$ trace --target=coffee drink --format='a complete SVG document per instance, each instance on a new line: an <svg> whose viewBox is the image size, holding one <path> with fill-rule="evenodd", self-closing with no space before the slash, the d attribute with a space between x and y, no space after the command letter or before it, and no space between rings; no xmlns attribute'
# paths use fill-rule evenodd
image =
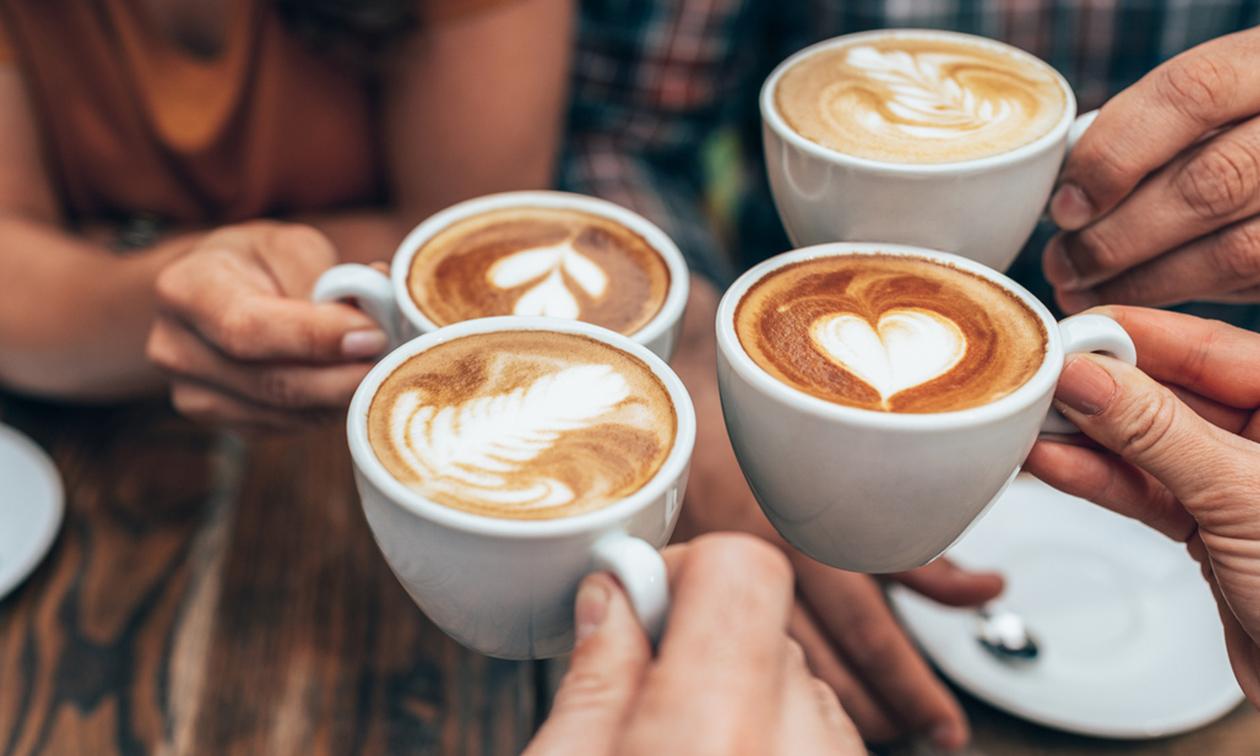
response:
<svg viewBox="0 0 1260 756"><path fill-rule="evenodd" d="M949 265L919 257L872 253L820 257L778 268L754 284L739 302L734 315L735 332L744 351L772 377L798 390L830 402L872 410L905 413L928 413L960 410L990 403L1016 390L1037 372L1046 359L1047 333L1039 317L1015 295L991 281Z"/></svg>
<svg viewBox="0 0 1260 756"><path fill-rule="evenodd" d="M439 326L470 319L495 315L546 316L583 320L630 336L660 312L670 286L670 272L664 259L643 237L612 219L574 209L521 206L495 209L455 222L424 243L413 258L408 276L409 293L422 313Z"/></svg>
<svg viewBox="0 0 1260 756"><path fill-rule="evenodd" d="M890 32L878 35L863 35L846 44L830 47L804 57L783 74L774 92L775 106L788 125L804 138L842 153L878 161L921 164L966 161L1007 152L1034 141L1051 131L1064 115L1068 100L1055 72L1047 64L1004 45L979 39L970 42L956 35Z"/></svg>
<svg viewBox="0 0 1260 756"><path fill-rule="evenodd" d="M600 341L578 334L531 330L478 333L439 344L406 360L382 382L367 411L368 440L377 457L392 476L431 501L460 510L499 518L538 519L571 516L605 507L639 490L657 473L673 447L678 419L666 387L643 361Z"/></svg>

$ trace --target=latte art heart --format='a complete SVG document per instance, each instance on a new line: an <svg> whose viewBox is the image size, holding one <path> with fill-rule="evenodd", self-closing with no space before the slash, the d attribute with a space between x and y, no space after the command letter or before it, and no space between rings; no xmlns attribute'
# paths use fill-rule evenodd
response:
<svg viewBox="0 0 1260 756"><path fill-rule="evenodd" d="M927 310L915 309L898 309L885 312L874 327L867 319L849 313L829 315L815 321L811 328L811 335L815 343L830 359L874 388L885 401L901 391L923 384L949 372L962 358L967 350L963 332L949 319Z"/></svg>
<svg viewBox="0 0 1260 756"><path fill-rule="evenodd" d="M502 290L509 290L533 283L515 302L512 313L519 316L542 316L575 319L580 316L581 306L569 284L570 280L594 300L603 296L608 286L608 277L599 265L573 247L571 241L566 240L563 244L522 250L495 262L487 273L488 283Z"/></svg>

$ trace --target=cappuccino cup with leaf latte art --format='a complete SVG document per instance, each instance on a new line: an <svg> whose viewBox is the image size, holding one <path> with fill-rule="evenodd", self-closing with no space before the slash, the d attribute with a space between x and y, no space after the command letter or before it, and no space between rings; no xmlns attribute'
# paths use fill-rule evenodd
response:
<svg viewBox="0 0 1260 756"><path fill-rule="evenodd" d="M1093 119L1091 114L1076 119L1076 101L1066 81L1052 67L1020 49L982 37L934 30L882 30L838 37L805 49L783 62L765 81L760 98L767 169L778 212L795 245L803 246L839 240L902 243L951 251L1003 271L1010 264L1030 235L1045 206L1065 153Z"/></svg>
<svg viewBox="0 0 1260 756"><path fill-rule="evenodd" d="M314 291L315 300L351 299L381 323L397 345L405 339L465 320L499 316L546 317L587 322L613 330L642 344L667 360L672 354L688 294L688 269L679 250L659 228L627 209L599 199L561 192L533 191L492 195L459 203L430 217L408 235L394 256L389 277L363 265L340 265L323 274Z"/></svg>
<svg viewBox="0 0 1260 756"><path fill-rule="evenodd" d="M362 505L379 547L402 584L434 623L466 646L500 658L543 658L566 653L572 647L572 605L578 582L593 570L608 569L618 576L647 632L659 632L669 599L664 565L657 550L668 542L681 506L695 434L694 411L680 380L658 356L620 334L577 320L508 315L462 321L408 342L378 363L358 388L349 410L347 430Z"/></svg>
<svg viewBox="0 0 1260 756"><path fill-rule="evenodd" d="M717 317L718 378L727 429L740 464L768 518L786 539L815 559L843 569L876 573L898 572L928 563L953 543L1011 481L1040 432L1070 433L1076 430L1049 407L1066 354L1099 350L1134 364L1134 344L1117 322L1097 314L1082 314L1057 323L1039 300L1002 274L962 257L928 249L889 244L833 243L786 253L750 269L724 294Z"/></svg>

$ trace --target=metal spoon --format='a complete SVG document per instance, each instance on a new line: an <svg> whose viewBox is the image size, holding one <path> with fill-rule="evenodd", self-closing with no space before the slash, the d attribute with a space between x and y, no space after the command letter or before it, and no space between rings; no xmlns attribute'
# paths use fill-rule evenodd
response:
<svg viewBox="0 0 1260 756"><path fill-rule="evenodd" d="M1039 651L1038 643L1027 627L1022 617L1010 610L992 608L987 606L977 609L977 642L1000 661L1013 664L1022 664L1032 662L1037 658Z"/></svg>

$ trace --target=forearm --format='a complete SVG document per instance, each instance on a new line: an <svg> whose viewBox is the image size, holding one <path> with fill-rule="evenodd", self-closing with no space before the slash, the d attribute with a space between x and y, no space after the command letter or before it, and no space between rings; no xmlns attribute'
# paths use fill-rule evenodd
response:
<svg viewBox="0 0 1260 756"><path fill-rule="evenodd" d="M95 401L118 399L150 392L161 386L161 376L144 360L144 347L154 310L153 281L164 265L188 249L200 234L179 234L147 250L121 255L43 222L14 217L0 219L0 278L5 293L0 298L0 385L23 393L72 400Z"/></svg>

